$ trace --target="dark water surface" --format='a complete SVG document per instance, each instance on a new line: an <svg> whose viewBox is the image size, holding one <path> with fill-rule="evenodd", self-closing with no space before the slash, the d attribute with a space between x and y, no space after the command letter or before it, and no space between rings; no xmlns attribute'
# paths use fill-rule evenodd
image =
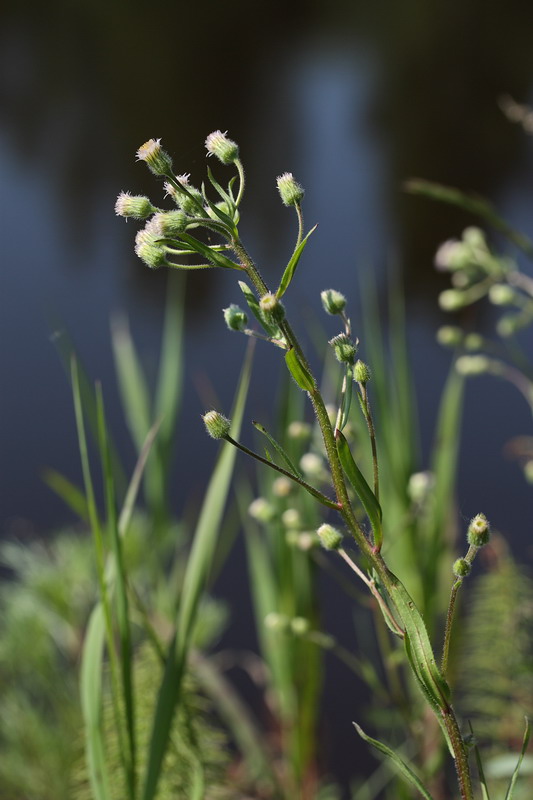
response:
<svg viewBox="0 0 533 800"><path fill-rule="evenodd" d="M479 192L497 204L510 223L533 235L532 140L505 119L497 104L503 92L522 102L532 101L533 51L530 38L533 7L515 3L321 3L202 4L50 2L45 5L30 2L3 11L0 29L0 210L3 264L0 293L1 455L0 536L33 529L41 535L69 519L62 505L41 482L40 471L49 464L79 482L80 472L69 388L53 343L62 330L68 331L92 376L103 380L113 426L128 458L134 457L119 415L109 340L109 316L118 309L127 313L142 354L156 363L166 276L149 272L133 254L134 225L115 218L112 207L120 189L147 193L157 202L158 185L134 159L136 148L149 137L162 137L180 172L188 171L198 183L205 171L203 140L212 129L222 128L240 143L249 186L243 212L243 235L269 282L275 283L291 249L295 221L279 204L274 177L289 169L306 188L305 214L308 224L320 222L287 307L303 326L304 312L320 313L318 291L332 285L358 300L358 270L372 269L382 276L391 261L403 265L409 308L409 334L413 370L417 378L425 453L450 357L434 343L434 332L444 318L436 306L443 279L432 270L432 256L439 243L472 221L464 215L403 194L402 181L416 175ZM501 456L505 440L530 431L530 411L511 388L483 378L468 386L459 485L460 510L467 518L482 508L525 559L531 560L531 493L516 465ZM232 396L245 343L224 330L220 309L239 298L232 276L213 271L190 278L187 293L185 397L178 446L186 456L186 476L177 483L176 510L203 487L216 450L204 435L200 415L204 409L196 387L208 376L226 409ZM274 354L258 348L257 390L249 402L250 415L266 419L273 404ZM247 636L246 625L234 638L239 645ZM226 591L235 600L232 578Z"/></svg>

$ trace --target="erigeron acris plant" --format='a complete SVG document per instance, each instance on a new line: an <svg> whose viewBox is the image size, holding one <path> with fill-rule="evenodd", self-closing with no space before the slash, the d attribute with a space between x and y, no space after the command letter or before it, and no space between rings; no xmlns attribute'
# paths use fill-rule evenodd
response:
<svg viewBox="0 0 533 800"><path fill-rule="evenodd" d="M146 198L121 193L115 206L118 215L147 221L136 237L136 254L151 268L163 267L190 270L217 267L236 271L249 312L232 303L223 313L228 327L247 336L264 339L283 351L286 367L299 388L308 395L322 438L333 494L315 486L308 471L305 475L263 426L256 426L267 438L279 463L261 456L230 436L231 421L214 409L203 415L208 434L216 439L225 440L295 484L340 518L344 532L326 522L316 531L325 549L339 554L376 599L391 634L403 643L405 656L423 696L439 724L455 765L461 800L475 800L469 761L470 744L465 738L451 700L452 692L447 680L447 664L456 595L478 551L488 541L489 527L484 515L477 515L468 526L468 552L453 565L454 576L440 667L421 614L401 580L389 568L383 553L387 544L387 509L380 506L379 466L373 418L369 398L370 368L357 357L358 343L346 312L346 299L339 291L328 289L322 293L323 309L339 320L341 329L329 342L344 374L338 406L333 423L304 351L286 315L282 299L291 284L303 252L314 229L305 233L302 209L304 190L289 172L276 179L282 203L296 212L298 228L294 249L275 291L268 287L240 237L238 225L246 179L237 144L218 130L206 137L207 152L236 172L224 188L208 169L209 181L218 198L211 200L204 185L200 191L190 183L188 174L176 175L170 157L155 138L148 141L137 152L138 159L145 162L153 174L165 181L164 188L176 206L168 212L155 206ZM354 389L368 429L373 464L371 486L356 463L345 435ZM433 797L413 768L388 746L371 738L356 725L361 737L391 758L402 775L425 798ZM355 559L343 546L346 533L359 547L359 559ZM249 324L249 313L254 317L259 330ZM197 236L202 230L209 233L205 240ZM361 522L362 512L368 521L368 527Z"/></svg>

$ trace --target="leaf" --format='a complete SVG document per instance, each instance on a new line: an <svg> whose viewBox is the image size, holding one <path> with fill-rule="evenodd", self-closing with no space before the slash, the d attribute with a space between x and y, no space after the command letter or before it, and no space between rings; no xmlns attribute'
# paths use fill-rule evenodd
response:
<svg viewBox="0 0 533 800"><path fill-rule="evenodd" d="M356 464L351 453L348 443L341 431L337 430L335 434L339 456L343 468L350 481L366 512L370 521L374 534L374 540L376 547L380 547L383 539L382 526L382 511L374 493Z"/></svg>
<svg viewBox="0 0 533 800"><path fill-rule="evenodd" d="M474 731L469 720L469 727L473 738L474 744L473 748L475 756L482 795L482 800L490 800L490 798L482 761L481 756L479 749L475 743Z"/></svg>
<svg viewBox="0 0 533 800"><path fill-rule="evenodd" d="M311 375L304 366L299 358L297 353L294 348L290 348L285 355L285 361L290 372L297 384L303 391L312 392L314 391L315 387L314 381Z"/></svg>
<svg viewBox="0 0 533 800"><path fill-rule="evenodd" d="M191 248L214 264L213 266L242 270L242 267L209 246L192 236L184 232L180 234L180 238L188 244Z"/></svg>
<svg viewBox="0 0 533 800"><path fill-rule="evenodd" d="M396 752L386 745L379 741L368 736L355 721L353 724L361 738L372 746L392 760L401 776L409 783L414 786L425 800L433 800L432 796L429 792L423 785L420 779L411 766L408 765Z"/></svg>
<svg viewBox="0 0 533 800"><path fill-rule="evenodd" d="M530 733L530 725L529 718L525 717L526 725L523 740L521 751L514 771L511 780L510 784L505 797L505 800L512 800L514 792L515 785L518 778L523 759L529 743Z"/></svg>
<svg viewBox="0 0 533 800"><path fill-rule="evenodd" d="M282 276L276 295L280 299L288 288L293 278L301 256L309 238L316 229L318 225L315 225L296 248Z"/></svg>
<svg viewBox="0 0 533 800"><path fill-rule="evenodd" d="M102 604L98 603L91 613L83 646L81 662L80 679L80 692L81 706L85 729L85 742L87 762L92 790L95 800L110 800L111 796L105 754L102 725L102 665L105 635L104 613Z"/></svg>
<svg viewBox="0 0 533 800"><path fill-rule="evenodd" d="M246 283L242 281L239 281L239 286L251 311L269 336L275 338L280 338L281 334L278 326L268 321L264 316L261 311L258 300L254 293Z"/></svg>
<svg viewBox="0 0 533 800"><path fill-rule="evenodd" d="M290 471L298 477L303 478L302 474L294 464L284 449L273 437L262 424L256 421L251 422L255 428L266 437L284 461Z"/></svg>
<svg viewBox="0 0 533 800"><path fill-rule="evenodd" d="M218 533L233 471L236 449L228 442L224 442L205 495L195 533L182 588L175 634L169 648L163 679L160 687L153 721L148 760L142 794L143 800L152 800L156 795L160 775L169 740L173 718L179 701L190 643L191 634L195 624L200 600L217 546ZM238 438L251 374L251 354L244 363L233 410L231 436Z"/></svg>
<svg viewBox="0 0 533 800"><path fill-rule="evenodd" d="M118 315L113 318L111 327L113 352L122 405L131 435L139 452L151 425L150 399L147 382L131 336L127 319L122 315Z"/></svg>
<svg viewBox="0 0 533 800"><path fill-rule="evenodd" d="M84 521L88 522L88 515L87 502L85 496L82 491L67 478L56 470L50 469L46 469L43 475L43 479L46 484L65 502L68 507Z"/></svg>

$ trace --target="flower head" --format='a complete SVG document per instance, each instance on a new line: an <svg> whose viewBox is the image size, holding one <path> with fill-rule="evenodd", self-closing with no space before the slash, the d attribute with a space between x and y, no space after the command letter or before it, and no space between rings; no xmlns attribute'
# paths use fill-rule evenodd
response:
<svg viewBox="0 0 533 800"><path fill-rule="evenodd" d="M227 132L223 133L219 130L209 133L206 139L205 145L209 155L215 155L224 165L229 165L235 162L239 156L239 148L237 144L227 137Z"/></svg>
<svg viewBox="0 0 533 800"><path fill-rule="evenodd" d="M137 159L145 162L151 171L155 174L160 176L172 174L172 160L169 154L164 151L160 143L162 139L150 139L141 146L137 152Z"/></svg>
<svg viewBox="0 0 533 800"><path fill-rule="evenodd" d="M133 218L143 220L151 216L157 209L153 206L148 198L144 196L133 196L128 192L121 192L118 196L115 205L115 211L117 215L127 218Z"/></svg>
<svg viewBox="0 0 533 800"><path fill-rule="evenodd" d="M301 202L305 193L303 188L293 177L292 173L287 172L277 177L277 186L283 203L287 206L293 206L300 205Z"/></svg>

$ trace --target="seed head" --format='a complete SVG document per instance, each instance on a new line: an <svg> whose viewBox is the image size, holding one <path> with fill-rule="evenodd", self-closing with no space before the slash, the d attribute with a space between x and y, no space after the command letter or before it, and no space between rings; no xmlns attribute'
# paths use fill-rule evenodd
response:
<svg viewBox="0 0 533 800"><path fill-rule="evenodd" d="M137 152L137 159L145 162L153 174L160 176L169 175L172 173L172 160L169 154L161 147L160 143L161 139L150 139L141 146Z"/></svg>
<svg viewBox="0 0 533 800"><path fill-rule="evenodd" d="M209 155L215 155L224 165L229 165L235 162L239 156L239 148L237 144L227 137L227 132L223 133L219 130L209 134L205 141L205 145Z"/></svg>
<svg viewBox="0 0 533 800"><path fill-rule="evenodd" d="M277 177L277 185L280 196L284 205L289 206L293 206L300 205L304 195L304 189L293 177L292 173L287 172Z"/></svg>
<svg viewBox="0 0 533 800"><path fill-rule="evenodd" d="M224 438L228 435L231 425L230 420L218 412L213 410L212 410L203 415L203 419L207 432L213 439L220 439Z"/></svg>

